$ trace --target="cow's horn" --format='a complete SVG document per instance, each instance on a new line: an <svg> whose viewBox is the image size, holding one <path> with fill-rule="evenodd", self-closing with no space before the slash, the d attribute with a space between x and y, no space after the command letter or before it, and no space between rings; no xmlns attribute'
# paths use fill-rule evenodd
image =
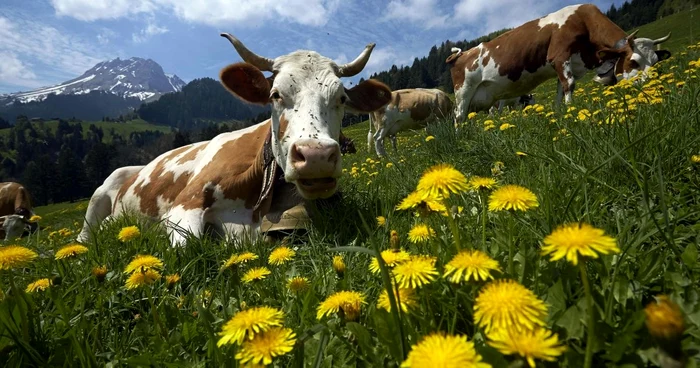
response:
<svg viewBox="0 0 700 368"><path fill-rule="evenodd" d="M254 53L244 46L242 42L232 35L228 33L222 33L221 36L227 38L231 43L244 61L251 64L259 69L263 71L273 71L274 60L260 56Z"/></svg>
<svg viewBox="0 0 700 368"><path fill-rule="evenodd" d="M346 64L340 65L338 68L338 73L337 73L339 77L351 77L359 73L363 70L369 59L370 55L372 51L376 45L375 43L369 43L365 48L359 56L354 60Z"/></svg>
<svg viewBox="0 0 700 368"><path fill-rule="evenodd" d="M638 29L634 31L626 37L629 40L633 39L636 34L638 33L639 29Z"/></svg>
<svg viewBox="0 0 700 368"><path fill-rule="evenodd" d="M654 40L653 43L655 45L662 43L666 41L670 38L671 34L671 32L669 32L667 36Z"/></svg>

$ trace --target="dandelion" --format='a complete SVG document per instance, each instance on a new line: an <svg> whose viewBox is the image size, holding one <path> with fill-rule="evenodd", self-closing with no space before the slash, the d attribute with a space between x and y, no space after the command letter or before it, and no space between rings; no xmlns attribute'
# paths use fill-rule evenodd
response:
<svg viewBox="0 0 700 368"><path fill-rule="evenodd" d="M228 260L224 262L223 266L221 268L222 271L235 265L246 263L246 262L258 259L258 257L256 254L249 252L245 252L240 254L233 254Z"/></svg>
<svg viewBox="0 0 700 368"><path fill-rule="evenodd" d="M645 321L647 328L652 336L658 339L669 341L677 341L682 335L685 328L683 315L678 305L672 301L665 295L659 295L654 302L649 303L644 310L646 318Z"/></svg>
<svg viewBox="0 0 700 368"><path fill-rule="evenodd" d="M179 282L181 278L179 275L180 274L174 273L176 274L166 275L165 279L166 281L166 285L169 289L175 286L175 284Z"/></svg>
<svg viewBox="0 0 700 368"><path fill-rule="evenodd" d="M385 226L386 222L386 218L383 216L378 216L376 217L377 225L380 227Z"/></svg>
<svg viewBox="0 0 700 368"><path fill-rule="evenodd" d="M137 255L126 267L124 271L125 274L130 274L138 270L143 271L151 269L161 269L163 266L163 262L159 259L154 256L150 255Z"/></svg>
<svg viewBox="0 0 700 368"><path fill-rule="evenodd" d="M476 112L470 112L467 116L468 119L471 120L478 115L477 114Z"/></svg>
<svg viewBox="0 0 700 368"><path fill-rule="evenodd" d="M96 278L99 283L103 282L105 278L108 271L107 267L104 264L103 266L99 266L95 267L91 270L91 274Z"/></svg>
<svg viewBox="0 0 700 368"><path fill-rule="evenodd" d="M470 178L469 183L468 183L471 190L479 191L480 190L486 190L493 189L497 184L496 180L492 178L482 177L475 176L475 177Z"/></svg>
<svg viewBox="0 0 700 368"><path fill-rule="evenodd" d="M513 210L526 211L539 205L536 195L528 189L517 185L506 185L496 190L489 196L489 211Z"/></svg>
<svg viewBox="0 0 700 368"><path fill-rule="evenodd" d="M267 306L254 307L240 311L233 316L230 320L223 325L222 330L219 334L221 337L217 343L217 347L226 344L239 344L246 340L252 340L256 334L266 331L276 326L281 326L284 315L283 312L275 308Z"/></svg>
<svg viewBox="0 0 700 368"><path fill-rule="evenodd" d="M42 278L42 279L37 280L29 284L26 289L25 292L30 293L32 293L45 290L52 285L52 283L50 279L46 278Z"/></svg>
<svg viewBox="0 0 700 368"><path fill-rule="evenodd" d="M400 244L400 239L399 235L397 231L392 229L390 232L390 245L393 250L399 250Z"/></svg>
<svg viewBox="0 0 700 368"><path fill-rule="evenodd" d="M511 355L516 354L526 359L531 368L535 368L535 359L539 359L552 362L566 350L566 346L561 345L556 334L544 328L536 328L533 330L523 330L519 331L511 328L497 330L489 336L489 344L505 355Z"/></svg>
<svg viewBox="0 0 700 368"><path fill-rule="evenodd" d="M424 197L429 197L438 198L436 197L448 198L451 193L458 193L466 191L468 189L466 177L452 166L448 164L438 164L425 171L419 181L417 187L417 191L423 194Z"/></svg>
<svg viewBox="0 0 700 368"><path fill-rule="evenodd" d="M491 167L491 172L493 176L498 176L503 174L504 172L505 167L504 163L500 161L495 161L497 162L494 162L492 169Z"/></svg>
<svg viewBox="0 0 700 368"><path fill-rule="evenodd" d="M411 242L414 243L424 242L435 236L435 231L427 225L423 224L418 224L413 227L408 233L408 237Z"/></svg>
<svg viewBox="0 0 700 368"><path fill-rule="evenodd" d="M256 365L260 364L267 365L271 364L274 357L284 355L292 351L296 340L296 335L290 328L274 327L268 330L255 335L253 339L244 342L241 348L234 358L241 361L242 366Z"/></svg>
<svg viewBox="0 0 700 368"><path fill-rule="evenodd" d="M130 275L125 284L126 289L134 289L143 286L152 284L156 281L161 278L160 273L152 269L146 269L139 271L135 272Z"/></svg>
<svg viewBox="0 0 700 368"><path fill-rule="evenodd" d="M32 215L29 220L29 222L38 222L42 220L42 217L38 215Z"/></svg>
<svg viewBox="0 0 700 368"><path fill-rule="evenodd" d="M700 155L692 155L691 157L691 161L694 163L700 163Z"/></svg>
<svg viewBox="0 0 700 368"><path fill-rule="evenodd" d="M346 269L346 265L345 264L342 256L340 255L336 255L335 257L334 255L332 262L332 266L338 276L338 277L342 278L344 273Z"/></svg>
<svg viewBox="0 0 700 368"><path fill-rule="evenodd" d="M434 140L435 138L434 136L430 135L431 136L427 136L425 139L425 142L428 142Z"/></svg>
<svg viewBox="0 0 700 368"><path fill-rule="evenodd" d="M27 265L36 258L38 257L38 254L32 250L21 246L12 245L8 246L0 247L0 270L6 270L23 267Z"/></svg>
<svg viewBox="0 0 700 368"><path fill-rule="evenodd" d="M482 288L475 301L474 312L474 319L477 324L484 329L487 334L494 330L502 329L510 326L518 330L526 329L531 330L537 325L544 326L544 319L547 313L547 309L544 303L530 290L513 280L497 280L491 282Z"/></svg>
<svg viewBox="0 0 700 368"><path fill-rule="evenodd" d="M472 277L475 281L493 279L490 271L496 271L501 272L497 261L491 258L483 252L476 250L472 251L468 250L458 253L445 267L445 272L443 276L453 283L458 283L461 281L469 282Z"/></svg>
<svg viewBox="0 0 700 368"><path fill-rule="evenodd" d="M407 359L401 364L401 368L418 368L429 367L452 368L490 368L491 365L482 361L482 357L476 352L473 342L467 340L466 335L448 335L440 333L434 333L424 337L417 345L413 345Z"/></svg>
<svg viewBox="0 0 700 368"><path fill-rule="evenodd" d="M382 251L380 255L387 267L392 268L401 263L410 259L410 254L403 250L398 249L398 250L391 249ZM369 267L370 271L376 274L380 272L379 262L378 262L377 258L373 258L371 262Z"/></svg>
<svg viewBox="0 0 700 368"><path fill-rule="evenodd" d="M516 127L517 126L507 123L503 123L499 128L499 130L504 131L508 129Z"/></svg>
<svg viewBox="0 0 700 368"><path fill-rule="evenodd" d="M394 296L395 300L399 307L404 313L408 313L409 309L414 309L417 305L417 299L415 295L415 290L411 288L398 288L398 294L396 288L394 288ZM380 295L377 302L377 307L384 309L388 312L391 312L391 304L389 298L388 293L385 288Z"/></svg>
<svg viewBox="0 0 700 368"><path fill-rule="evenodd" d="M254 281L265 279L267 275L271 274L271 271L265 267L257 267L249 270L244 274L241 280L246 283L250 283Z"/></svg>
<svg viewBox="0 0 700 368"><path fill-rule="evenodd" d="M274 249L271 253L268 259L268 263L272 265L281 265L293 259L296 253L295 251L286 246L282 246Z"/></svg>
<svg viewBox="0 0 700 368"><path fill-rule="evenodd" d="M129 226L121 229L117 237L121 242L126 242L134 239L140 236L140 231L138 227L136 226Z"/></svg>
<svg viewBox="0 0 700 368"><path fill-rule="evenodd" d="M317 308L317 319L321 319L326 316L342 311L346 320L353 321L358 318L362 304L366 304L364 295L358 292L352 291L341 291L335 293L324 300Z"/></svg>
<svg viewBox="0 0 700 368"><path fill-rule="evenodd" d="M288 280L287 284L287 288L291 291L295 293L298 293L307 289L310 285L309 280L305 277L297 276Z"/></svg>
<svg viewBox="0 0 700 368"><path fill-rule="evenodd" d="M417 191L414 191L405 198L402 201L396 208L398 210L411 210L415 209L425 214L432 212L443 212L447 210L446 206L442 203L442 197L433 197L431 196L425 197L424 194Z"/></svg>
<svg viewBox="0 0 700 368"><path fill-rule="evenodd" d="M88 252L88 248L82 245L78 244L74 244L63 247L56 252L55 257L56 260L64 259L74 257L81 254Z"/></svg>
<svg viewBox="0 0 700 368"><path fill-rule="evenodd" d="M388 169L393 167L394 165L394 164L390 162L388 163L384 166Z"/></svg>
<svg viewBox="0 0 700 368"><path fill-rule="evenodd" d="M396 265L393 269L393 274L396 279L396 281L401 288L418 288L433 281L438 273L435 267L436 258L427 256L418 255L416 256L412 256L409 260Z"/></svg>
<svg viewBox="0 0 700 368"><path fill-rule="evenodd" d="M584 256L598 258L598 253L606 254L619 252L615 239L609 236L605 235L603 230L584 223L571 223L559 227L555 230L543 240L544 245L542 251L544 255L551 254L550 259L554 261L565 258L574 265L578 265L578 256Z"/></svg>

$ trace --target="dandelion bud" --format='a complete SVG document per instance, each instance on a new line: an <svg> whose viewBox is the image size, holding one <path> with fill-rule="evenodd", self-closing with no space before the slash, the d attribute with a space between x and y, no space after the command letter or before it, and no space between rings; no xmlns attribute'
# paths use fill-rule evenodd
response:
<svg viewBox="0 0 700 368"><path fill-rule="evenodd" d="M646 317L645 323L649 332L656 340L661 350L674 360L684 360L684 356L681 344L681 339L685 328L683 315L678 305L672 301L665 295L656 296L656 301L652 302L646 306L644 310Z"/></svg>
<svg viewBox="0 0 700 368"><path fill-rule="evenodd" d="M390 235L390 245L393 250L398 251L400 250L400 238L398 232L395 230L391 230Z"/></svg>
<svg viewBox="0 0 700 368"><path fill-rule="evenodd" d="M104 282L107 272L107 267L103 265L104 266L99 266L92 269L91 273L97 280L100 283Z"/></svg>
<svg viewBox="0 0 700 368"><path fill-rule="evenodd" d="M338 255L333 257L332 266L336 273L339 278L343 278L346 267L342 256Z"/></svg>
<svg viewBox="0 0 700 368"><path fill-rule="evenodd" d="M166 278L166 285L168 289L172 289L175 285L176 283L180 281L180 277L179 274L175 273L177 274L168 275L164 278Z"/></svg>

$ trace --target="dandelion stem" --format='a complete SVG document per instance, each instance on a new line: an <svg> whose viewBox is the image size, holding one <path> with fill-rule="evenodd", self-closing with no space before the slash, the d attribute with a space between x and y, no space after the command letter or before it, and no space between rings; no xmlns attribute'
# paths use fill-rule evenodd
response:
<svg viewBox="0 0 700 368"><path fill-rule="evenodd" d="M482 215L482 249L485 253L487 251L486 242L486 226L487 210L487 206L486 197L485 193L482 193L480 197L481 197Z"/></svg>
<svg viewBox="0 0 700 368"><path fill-rule="evenodd" d="M509 275L514 276L514 265L513 261L514 255L514 243L512 234L513 230L513 223L512 214L510 214L508 218L508 233L507 237L508 241L508 271Z"/></svg>
<svg viewBox="0 0 700 368"><path fill-rule="evenodd" d="M457 252L461 251L461 248L459 232L456 222L453 216L453 213L450 211L447 216L449 225L453 236L453 239Z"/></svg>
<svg viewBox="0 0 700 368"><path fill-rule="evenodd" d="M579 265L582 281L583 282L586 299L588 316L588 332L586 347L584 364L584 368L590 368L592 365L592 360L594 337L594 322L595 324L594 315L594 308L591 290L585 266L585 262L581 262Z"/></svg>
<svg viewBox="0 0 700 368"><path fill-rule="evenodd" d="M28 320L29 310L29 306L25 298L25 296L16 286L14 280L13 275L10 271L8 277L11 289L13 296L19 300L21 299L24 303L26 310L22 311L20 306L20 317L22 325L22 331L23 339L29 344L29 325ZM19 303L21 307L21 303Z"/></svg>

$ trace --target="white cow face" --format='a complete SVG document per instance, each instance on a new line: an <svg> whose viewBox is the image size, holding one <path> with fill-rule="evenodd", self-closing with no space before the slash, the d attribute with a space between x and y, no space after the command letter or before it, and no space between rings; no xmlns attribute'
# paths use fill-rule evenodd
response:
<svg viewBox="0 0 700 368"><path fill-rule="evenodd" d="M277 163L284 172L285 180L295 184L300 195L307 199L327 198L335 192L338 178L341 174L341 155L338 143L342 118L346 110L357 112L372 112L390 101L391 91L385 84L372 80L366 81L351 89L345 89L340 77L354 75L362 71L375 44L368 45L354 62L339 66L331 60L315 52L302 50L278 57L273 60L258 56L247 49L241 42L231 35L223 34L234 46L245 62L229 65L221 71L220 78L225 87L237 96L249 102L261 104L270 104L271 110L273 152ZM265 78L261 71L272 71L273 77Z"/></svg>
<svg viewBox="0 0 700 368"><path fill-rule="evenodd" d="M598 55L601 60L617 60L615 71L616 74L622 74L623 79L629 79L639 75L643 81L646 77L646 72L655 64L670 57L671 53L666 50L655 50L655 46L665 41L670 37L670 32L667 36L654 40L647 38L634 38L634 33L628 36L627 42L624 46L618 49L604 49L599 51ZM615 78L610 84L614 84Z"/></svg>

